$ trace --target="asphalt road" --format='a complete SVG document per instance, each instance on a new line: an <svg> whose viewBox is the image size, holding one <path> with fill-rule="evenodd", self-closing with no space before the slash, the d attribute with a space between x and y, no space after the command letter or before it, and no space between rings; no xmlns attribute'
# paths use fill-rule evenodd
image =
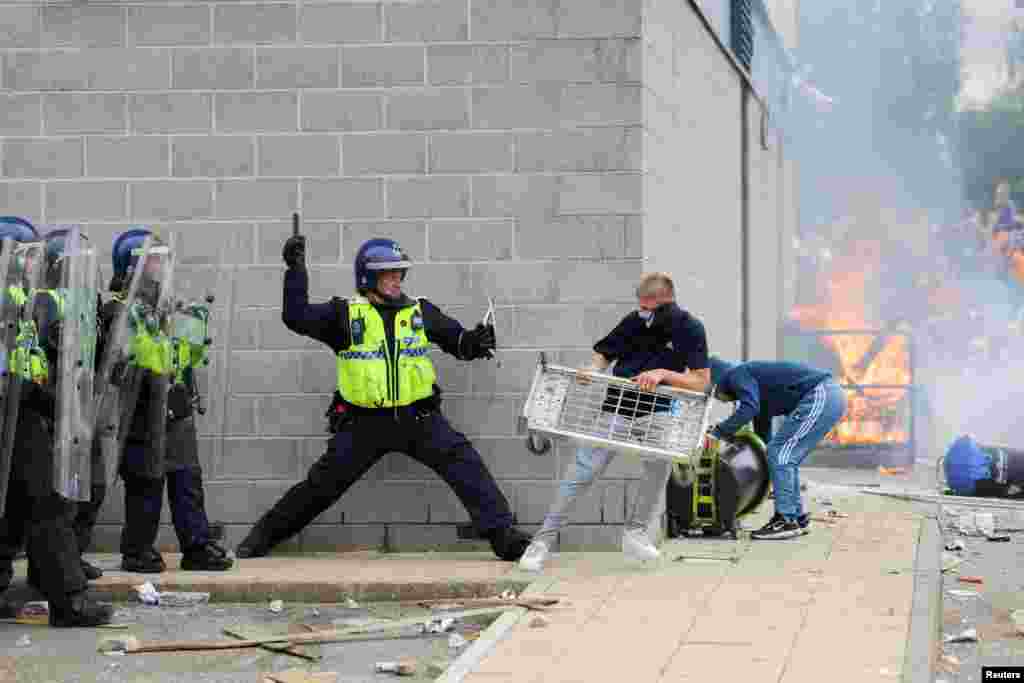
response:
<svg viewBox="0 0 1024 683"><path fill-rule="evenodd" d="M971 628L977 629L978 642L942 644L942 653L956 658L960 662L944 666L941 660L934 680L949 683L965 683L981 681L981 666L1024 666L1024 636L1017 634L1009 615L1015 610L1024 610L1024 531L1004 531L999 529L1024 529L1024 511L994 510L956 506L952 512L943 506L943 533L945 543L960 541L965 544L965 550L949 553L963 559L956 572L946 572L943 577L943 636L956 636ZM1010 536L1010 542L993 542L984 537L964 536L956 528L957 512L992 512L995 517L997 534ZM960 581L965 577L980 577L984 583L976 584Z"/></svg>
<svg viewBox="0 0 1024 683"><path fill-rule="evenodd" d="M44 683L99 681L115 683L156 682L252 683L261 680L258 674L295 668L323 672L337 672L337 683L378 682L394 675L374 673L374 663L410 659L417 662L419 674L402 680L433 680L426 674L429 663L445 666L464 650L449 648L450 633L423 635L414 627L401 632L409 638L306 646L323 657L318 663L254 648L215 652L143 653L118 656L97 653L99 641L131 634L143 641L180 640L228 640L223 628L243 624L283 633L300 624L320 629L357 625L369 619L419 617L430 620L429 610L380 604L354 608L337 605L285 605L281 613L274 613L265 605L208 604L189 608L136 605L117 605L116 622L131 625L125 629L62 629L6 623L0 625L0 680L10 680L2 674L17 670L17 680ZM470 638L494 618L489 616L457 623L454 632Z"/></svg>

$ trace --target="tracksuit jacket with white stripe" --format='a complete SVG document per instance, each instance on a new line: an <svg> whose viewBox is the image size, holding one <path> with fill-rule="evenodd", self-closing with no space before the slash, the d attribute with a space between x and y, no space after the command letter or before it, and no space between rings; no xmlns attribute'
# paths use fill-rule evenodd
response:
<svg viewBox="0 0 1024 683"><path fill-rule="evenodd" d="M711 431L718 438L729 438L745 425L758 416L770 418L790 414L805 395L822 382L832 378L832 374L802 364L784 361L752 361L736 365L718 381L718 390L736 399L739 405L735 412Z"/></svg>

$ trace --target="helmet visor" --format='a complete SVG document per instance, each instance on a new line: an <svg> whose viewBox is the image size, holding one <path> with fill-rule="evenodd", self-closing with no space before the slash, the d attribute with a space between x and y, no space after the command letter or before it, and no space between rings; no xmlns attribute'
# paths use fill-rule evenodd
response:
<svg viewBox="0 0 1024 683"><path fill-rule="evenodd" d="M372 247L365 252L364 257L365 268L370 271L401 270L409 269L412 265L404 253L397 247L394 248L386 246L381 245Z"/></svg>

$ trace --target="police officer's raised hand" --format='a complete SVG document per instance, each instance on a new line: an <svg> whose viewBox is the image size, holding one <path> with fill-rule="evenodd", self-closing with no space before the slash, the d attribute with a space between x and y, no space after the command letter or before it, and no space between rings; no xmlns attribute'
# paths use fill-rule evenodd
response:
<svg viewBox="0 0 1024 683"><path fill-rule="evenodd" d="M305 235L293 235L285 242L282 253L284 261L289 268L296 268L303 269L306 267L305 256Z"/></svg>
<svg viewBox="0 0 1024 683"><path fill-rule="evenodd" d="M482 323L478 323L474 329L464 332L462 337L461 344L464 358L471 360L482 358L490 359L493 358L493 350L496 345L495 333L491 326L486 326Z"/></svg>

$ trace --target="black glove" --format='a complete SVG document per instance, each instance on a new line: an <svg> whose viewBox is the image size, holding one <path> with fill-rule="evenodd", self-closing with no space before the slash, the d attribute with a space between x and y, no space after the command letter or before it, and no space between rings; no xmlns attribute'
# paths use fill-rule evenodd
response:
<svg viewBox="0 0 1024 683"><path fill-rule="evenodd" d="M54 320L48 324L45 337L45 341L43 345L50 352L55 353L59 350L61 345L62 325L62 321L58 320Z"/></svg>
<svg viewBox="0 0 1024 683"><path fill-rule="evenodd" d="M284 262L291 268L296 268L303 269L306 267L305 256L305 235L293 235L285 242L282 254Z"/></svg>
<svg viewBox="0 0 1024 683"><path fill-rule="evenodd" d="M463 333L460 343L460 355L467 360L474 360L480 358L493 359L492 350L497 346L493 326L486 326L482 323L478 323L474 329Z"/></svg>

